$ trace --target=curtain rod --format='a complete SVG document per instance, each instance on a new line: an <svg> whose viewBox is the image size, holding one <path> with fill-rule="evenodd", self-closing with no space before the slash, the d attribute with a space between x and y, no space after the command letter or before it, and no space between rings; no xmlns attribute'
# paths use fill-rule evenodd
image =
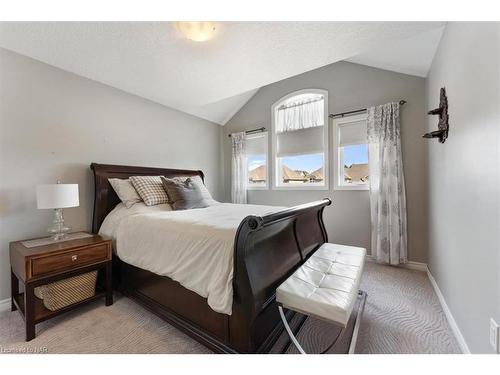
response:
<svg viewBox="0 0 500 375"><path fill-rule="evenodd" d="M366 112L367 110L367 108L362 108L364 109L361 109L350 111L333 114L330 114L329 117L330 118L345 117L343 116L349 115ZM398 104L403 105L408 102L405 100L400 100Z"/></svg>
<svg viewBox="0 0 500 375"><path fill-rule="evenodd" d="M246 131L245 130L245 134L248 134L246 135L262 132L263 132L267 129L265 127L261 127L259 128L254 129ZM231 137L232 135L233 134L229 134L228 137Z"/></svg>
<svg viewBox="0 0 500 375"><path fill-rule="evenodd" d="M282 110L299 106L312 103L323 100L324 98L322 95L317 97L293 104L288 105L284 104L278 107L277 110Z"/></svg>

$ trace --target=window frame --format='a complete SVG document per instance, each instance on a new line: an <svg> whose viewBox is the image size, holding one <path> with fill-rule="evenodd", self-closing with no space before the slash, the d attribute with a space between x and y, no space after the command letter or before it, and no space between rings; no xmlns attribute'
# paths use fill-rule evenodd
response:
<svg viewBox="0 0 500 375"><path fill-rule="evenodd" d="M320 89L310 88L312 89L304 89L292 92L282 97L271 106L271 136L272 174L272 190L329 190L329 115L328 108L329 104L328 97L328 90ZM292 185L288 186L279 184L278 167L278 158L276 154L277 150L277 135L275 130L276 126L276 108L280 106L282 102L296 96L305 94L319 94L323 96L324 104L324 153L323 161L324 175L324 185L311 185L307 184L299 185Z"/></svg>
<svg viewBox="0 0 500 375"><path fill-rule="evenodd" d="M264 134L265 138L266 148L265 146L266 154L265 152L266 162L266 182L265 186L260 186L250 185L247 177L247 182L246 186L247 190L268 190L270 185L270 171L269 164L270 166L269 155L269 132L267 131L263 131L261 132L247 135L247 137ZM248 169L248 156L250 155L247 155L247 173L249 172Z"/></svg>
<svg viewBox="0 0 500 375"><path fill-rule="evenodd" d="M369 182L365 184L347 185L341 183L341 172L343 177L343 165L341 165L341 161L343 161L342 150L339 146L340 132L340 128L339 124L344 124L352 122L367 121L367 112L362 114L349 116L344 117L334 118L332 122L333 129L332 133L333 137L333 162L334 167L333 174L334 186L334 190L369 191Z"/></svg>

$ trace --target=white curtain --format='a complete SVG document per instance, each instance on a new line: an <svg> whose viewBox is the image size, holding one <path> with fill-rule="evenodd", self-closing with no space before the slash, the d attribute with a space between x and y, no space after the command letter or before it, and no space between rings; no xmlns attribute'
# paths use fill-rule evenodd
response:
<svg viewBox="0 0 500 375"><path fill-rule="evenodd" d="M369 151L369 168L371 221L372 229L371 248L372 254L378 262L396 265L407 262L407 222L405 188L402 159L400 132L399 103L389 103L384 105L368 108L367 128Z"/></svg>
<svg viewBox="0 0 500 375"><path fill-rule="evenodd" d="M247 165L246 142L246 132L233 133L231 137L232 143L232 169L231 192L232 203L247 204Z"/></svg>
<svg viewBox="0 0 500 375"><path fill-rule="evenodd" d="M321 95L316 95L312 97L311 96L287 103L277 108L276 119L276 129L277 133L280 133L324 125L324 97Z"/></svg>

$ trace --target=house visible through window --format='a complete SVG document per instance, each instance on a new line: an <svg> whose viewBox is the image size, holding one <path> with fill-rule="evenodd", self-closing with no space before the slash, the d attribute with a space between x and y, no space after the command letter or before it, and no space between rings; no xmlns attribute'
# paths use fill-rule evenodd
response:
<svg viewBox="0 0 500 375"><path fill-rule="evenodd" d="M268 136L267 132L248 135L246 141L247 164L248 172L248 183L247 187L250 189L255 188L266 188L268 179L267 164Z"/></svg>
<svg viewBox="0 0 500 375"><path fill-rule="evenodd" d="M366 115L359 115L336 119L333 121L334 131L334 157L336 160L336 164L334 180L336 189L367 189L369 180L368 156L368 152L366 122Z"/></svg>
<svg viewBox="0 0 500 375"><path fill-rule="evenodd" d="M327 130L327 92L322 90L305 90L288 96L273 106L273 154L275 159L274 178L274 186L280 188L323 188L327 187Z"/></svg>

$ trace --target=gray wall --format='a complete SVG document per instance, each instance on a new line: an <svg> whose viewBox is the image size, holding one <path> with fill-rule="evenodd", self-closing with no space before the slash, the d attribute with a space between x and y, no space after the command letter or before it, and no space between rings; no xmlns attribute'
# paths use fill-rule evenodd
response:
<svg viewBox="0 0 500 375"><path fill-rule="evenodd" d="M429 141L429 268L441 290L454 317L472 352L481 353L493 352L488 343L488 329L490 316L500 322L499 273L499 105L499 25L492 23L449 23L446 28L430 71L427 82L428 108L435 108L439 104L439 87L446 87L449 101L450 131L449 137L445 144ZM437 121L435 116L428 120L428 130L435 130Z"/></svg>
<svg viewBox="0 0 500 375"><path fill-rule="evenodd" d="M403 158L408 199L409 259L413 261L427 262L427 254L426 195L426 163L425 142L421 137L426 127L425 79L345 62L339 62L261 88L253 98L224 126L224 145L226 185L226 200L230 201L231 149L227 134L238 131L263 126L271 130L271 105L287 93L306 88L321 88L329 91L329 112L334 113L357 109L403 99L408 101L401 110ZM330 191L281 191L277 190L249 191L249 202L259 204L285 205L289 206L326 197L333 198L333 205L325 210L325 219L330 241L343 244L354 245L370 248L370 228L369 197L367 191L333 191L333 163L330 162ZM332 143L330 130L330 160L332 156Z"/></svg>
<svg viewBox="0 0 500 375"><path fill-rule="evenodd" d="M9 241L45 235L45 231L51 220L51 210L36 210L35 185L42 183L53 183L58 179L68 183L78 183L80 190L80 207L65 210L66 220L77 230L89 229L91 224L93 193L93 182L89 166L93 162L195 169L202 169L206 175L207 185L216 198L221 199L223 187L221 182L220 151L221 126L165 107L8 51L0 48L0 287L0 300L7 298L10 290L8 245Z"/></svg>

